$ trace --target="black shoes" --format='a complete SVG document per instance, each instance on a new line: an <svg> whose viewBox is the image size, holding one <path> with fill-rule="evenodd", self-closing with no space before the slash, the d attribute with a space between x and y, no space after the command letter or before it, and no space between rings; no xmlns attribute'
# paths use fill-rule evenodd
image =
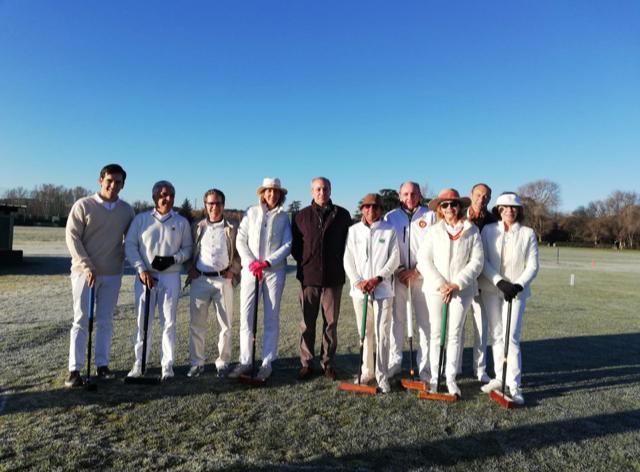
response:
<svg viewBox="0 0 640 472"><path fill-rule="evenodd" d="M66 380L65 381L65 386L68 388L74 388L81 387L85 384L81 376L79 371L75 370L70 372Z"/></svg>
<svg viewBox="0 0 640 472"><path fill-rule="evenodd" d="M102 380L106 380L113 379L115 378L115 374L107 367L109 366L101 366L97 368L97 377Z"/></svg>

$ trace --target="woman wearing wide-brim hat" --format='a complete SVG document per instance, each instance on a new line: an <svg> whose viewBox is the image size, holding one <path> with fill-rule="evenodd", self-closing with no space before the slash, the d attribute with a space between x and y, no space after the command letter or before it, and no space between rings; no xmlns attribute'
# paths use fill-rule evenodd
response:
<svg viewBox="0 0 640 472"><path fill-rule="evenodd" d="M479 280L481 295L488 317L488 343L492 345L494 361L494 379L480 389L486 393L502 387L501 379L503 366L499 360L504 357L505 327L507 323L508 303L512 302L512 317L510 327L506 382L515 403L520 405L524 404L521 388L521 366L520 337L526 301L531 294L530 284L538 273L538 247L535 232L530 228L521 224L524 217L523 205L519 196L512 192L505 192L498 197L493 212L500 221L484 227L481 236L485 253L485 261L482 275Z"/></svg>
<svg viewBox="0 0 640 472"><path fill-rule="evenodd" d="M253 333L252 318L255 303L258 303L255 292L255 278L259 278L259 285L264 307L264 323L262 349L262 365L257 375L259 379L266 380L272 373L271 363L277 358L278 350L280 305L286 277L286 258L290 254L292 237L289 217L283 206L287 192L278 178L265 178L256 191L259 198L259 204L248 209L240 223L237 239L237 249L240 256L242 265L240 289L240 354L239 363L228 377L235 378L250 371Z"/></svg>
<svg viewBox="0 0 640 472"><path fill-rule="evenodd" d="M449 303L446 345L447 355L445 369L448 393L460 396L461 392L456 383L456 377L463 338L463 330L466 313L477 290L477 279L482 270L484 258L480 235L476 226L465 219L465 208L471 203L468 197L460 197L458 190L448 188L443 190L429 204L429 208L436 211L437 221L427 232L417 256L417 267L424 279L423 287L429 312L430 334L430 345L429 350L431 370L430 391L437 391L437 381L443 304Z"/></svg>

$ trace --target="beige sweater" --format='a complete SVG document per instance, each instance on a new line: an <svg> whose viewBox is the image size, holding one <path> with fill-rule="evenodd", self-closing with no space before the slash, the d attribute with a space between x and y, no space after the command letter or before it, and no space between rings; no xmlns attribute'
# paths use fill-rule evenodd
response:
<svg viewBox="0 0 640 472"><path fill-rule="evenodd" d="M130 205L121 200L117 200L115 208L108 210L92 196L79 199L74 205L69 214L66 226L66 243L72 257L71 266L71 272L83 272L92 271L96 275L116 275L122 273L124 256L123 243L126 232L134 216L134 212Z"/></svg>

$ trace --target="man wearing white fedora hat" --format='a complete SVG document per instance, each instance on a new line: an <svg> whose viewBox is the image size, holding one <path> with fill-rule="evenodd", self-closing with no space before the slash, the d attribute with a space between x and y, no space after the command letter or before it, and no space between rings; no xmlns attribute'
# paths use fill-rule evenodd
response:
<svg viewBox="0 0 640 472"><path fill-rule="evenodd" d="M286 258L290 254L292 237L289 217L283 206L287 192L278 178L264 178L262 184L257 190L259 204L248 209L243 217L239 227L237 239L237 249L240 256L242 265L240 289L240 354L239 363L231 373L229 378L236 378L249 372L251 367L252 338L255 330L252 324L252 313L260 295L255 293L255 279L259 279L259 291L262 295L264 308L264 324L262 350L262 365L257 375L260 380L265 380L271 375L272 369L271 364L277 357L279 326L280 304L286 277Z"/></svg>

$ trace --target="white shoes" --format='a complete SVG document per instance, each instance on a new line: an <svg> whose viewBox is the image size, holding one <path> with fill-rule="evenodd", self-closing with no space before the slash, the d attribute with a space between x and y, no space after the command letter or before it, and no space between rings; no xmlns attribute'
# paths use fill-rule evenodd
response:
<svg viewBox="0 0 640 472"><path fill-rule="evenodd" d="M386 394L391 392L391 388L389 382L386 380L384 380L380 382L378 386L380 390L383 394Z"/></svg>
<svg viewBox="0 0 640 472"><path fill-rule="evenodd" d="M267 380L271 375L272 371L272 369L271 365L263 365L259 370L256 376L257 379L263 381Z"/></svg>
<svg viewBox="0 0 640 472"><path fill-rule="evenodd" d="M174 376L174 372L172 366L168 365L169 366L163 366L162 368L162 372L161 381L167 381L173 378Z"/></svg>
<svg viewBox="0 0 640 472"><path fill-rule="evenodd" d="M142 372L141 367L139 364L134 364L132 368L128 374L127 373L127 377L134 378L138 378L142 376Z"/></svg>
<svg viewBox="0 0 640 472"><path fill-rule="evenodd" d="M360 384L365 385L369 384L375 378L374 375L368 374L362 374L360 380ZM358 378L356 375L355 381L356 385L358 382Z"/></svg>
<svg viewBox="0 0 640 472"><path fill-rule="evenodd" d="M448 393L452 395L456 395L461 398L461 391L454 380L449 380L448 379L447 384Z"/></svg>
<svg viewBox="0 0 640 472"><path fill-rule="evenodd" d="M204 373L204 366L198 365L192 365L187 375L187 377L192 378L198 377L202 374Z"/></svg>
<svg viewBox="0 0 640 472"><path fill-rule="evenodd" d="M486 384L490 382L491 380L491 379L487 373L485 372L480 375L478 375L478 382L479 380L482 384Z"/></svg>
<svg viewBox="0 0 640 472"><path fill-rule="evenodd" d="M497 379L491 379L487 384L482 386L480 389L483 393L487 393L487 394L494 390L498 390L502 388L502 384L501 380Z"/></svg>
<svg viewBox="0 0 640 472"><path fill-rule="evenodd" d="M437 378L436 378L429 380L429 391L432 393L436 393L438 388L438 383Z"/></svg>
<svg viewBox="0 0 640 472"><path fill-rule="evenodd" d="M515 388L510 388L510 393L513 400L516 405L521 406L525 404L524 399L521 390L517 387L513 387Z"/></svg>
<svg viewBox="0 0 640 472"><path fill-rule="evenodd" d="M236 379L242 375L249 373L253 367L249 364L237 364L231 373L227 376L232 379Z"/></svg>

